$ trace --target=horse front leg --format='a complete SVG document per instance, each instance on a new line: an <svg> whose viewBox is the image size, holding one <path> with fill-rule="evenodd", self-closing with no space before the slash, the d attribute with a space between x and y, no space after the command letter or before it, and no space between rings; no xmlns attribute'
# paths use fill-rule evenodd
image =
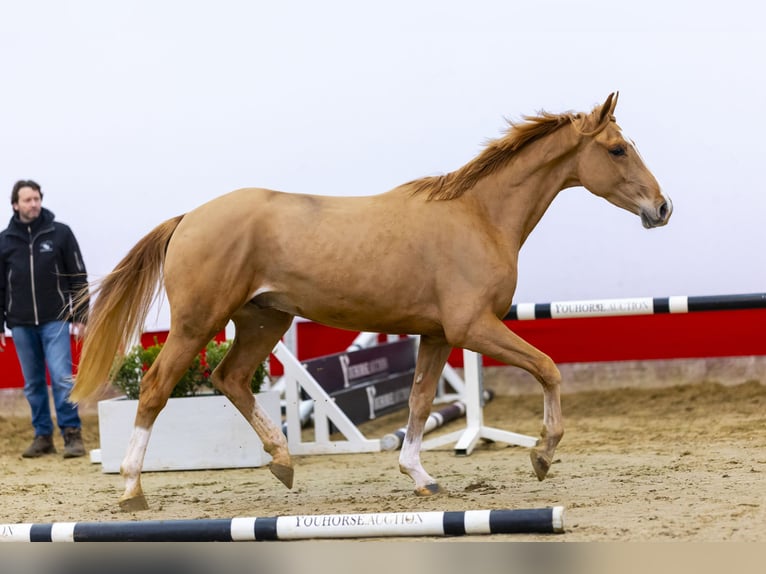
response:
<svg viewBox="0 0 766 574"><path fill-rule="evenodd" d="M410 476L415 483L415 493L422 496L428 496L441 492L440 486L424 469L421 462L420 454L425 424L431 410L440 376L450 352L451 348L444 340L435 340L429 337L423 336L420 341L414 379L409 400L409 417L405 436L399 458L399 467L401 472Z"/></svg>
<svg viewBox="0 0 766 574"><path fill-rule="evenodd" d="M493 358L501 362L524 369L536 378L543 388L543 426L540 439L530 453L531 464L538 480L542 481L546 476L552 463L555 451L564 434L560 397L561 374L552 359L525 341L508 329L502 321L493 314L473 323L459 338L450 340L454 345L474 351Z"/></svg>

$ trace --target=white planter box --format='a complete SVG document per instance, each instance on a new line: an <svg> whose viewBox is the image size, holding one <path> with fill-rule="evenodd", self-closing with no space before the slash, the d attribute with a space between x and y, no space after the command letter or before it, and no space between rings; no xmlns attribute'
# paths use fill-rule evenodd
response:
<svg viewBox="0 0 766 574"><path fill-rule="evenodd" d="M259 467L268 463L272 458L263 449L262 443L251 426L227 398L220 395L170 398L165 408L160 412L152 431L143 466L144 471L186 470ZM90 454L92 460L101 462L103 473L117 473L124 457L133 428L138 401L124 398L117 398L98 402L100 443L100 455L96 450ZM256 394L256 400L277 426L281 428L280 395L278 391L267 391Z"/></svg>

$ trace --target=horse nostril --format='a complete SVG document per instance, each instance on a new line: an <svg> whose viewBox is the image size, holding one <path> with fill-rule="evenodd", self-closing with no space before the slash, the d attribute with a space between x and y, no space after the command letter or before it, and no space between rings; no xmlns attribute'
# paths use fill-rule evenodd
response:
<svg viewBox="0 0 766 574"><path fill-rule="evenodd" d="M669 214L669 207L667 201L664 201L659 207L658 211L659 215L662 220L665 220Z"/></svg>

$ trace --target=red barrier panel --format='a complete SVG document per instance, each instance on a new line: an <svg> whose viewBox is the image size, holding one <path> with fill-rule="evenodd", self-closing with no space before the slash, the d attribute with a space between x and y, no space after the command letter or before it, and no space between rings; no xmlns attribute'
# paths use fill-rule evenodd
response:
<svg viewBox="0 0 766 574"><path fill-rule="evenodd" d="M0 389L7 388L23 388L24 381L17 355L12 337L6 337L6 346L4 351L0 353ZM74 337L71 337L71 344L73 359L75 366L75 371L79 360L80 346L80 342L75 342Z"/></svg>
<svg viewBox="0 0 766 574"><path fill-rule="evenodd" d="M556 319L540 319L528 321L509 320L504 323L521 337L547 354L558 363L593 362L766 355L766 308L726 311L715 311ZM352 342L357 333L330 328L314 323L298 323L298 357L303 360L342 351ZM451 366L462 367L462 351L454 349L449 359ZM281 365L272 357L272 375L282 374ZM486 357L483 363L489 367L502 364Z"/></svg>
<svg viewBox="0 0 766 574"><path fill-rule="evenodd" d="M24 383L20 365L16 353L12 337L6 337L6 347L4 352L0 352L0 389L5 388L23 388ZM164 343L168 335L167 331L158 331L156 332L147 332L142 334L141 341L142 346L147 347L151 346L158 342ZM72 349L72 354L75 373L79 362L81 344L72 337L71 341ZM225 332L221 331L214 339L219 342L225 341Z"/></svg>
<svg viewBox="0 0 766 574"><path fill-rule="evenodd" d="M710 311L684 313L554 319L539 319L528 321L505 321L506 325L527 341L549 355L558 363L592 362L766 355L766 308ZM359 333L327 327L312 322L297 322L298 356L302 360L344 351ZM5 353L0 353L0 388L18 388L23 386L23 380L13 344L9 336ZM151 346L156 340L164 342L167 332L149 332L142 335L142 345ZM462 368L462 353L456 349L450 356L450 364ZM272 356L271 371L273 375L282 375L282 366ZM485 357L484 364L489 366L501 364ZM73 344L75 363L79 357L79 349ZM220 333L215 340L223 340L225 333Z"/></svg>
<svg viewBox="0 0 766 574"><path fill-rule="evenodd" d="M547 354L557 363L593 362L766 355L766 309L751 309L747 310L699 312L695 313L559 319L541 319L530 321L507 321L506 325L521 337ZM449 358L452 365L462 364L462 352L454 351ZM501 364L485 357L484 365Z"/></svg>

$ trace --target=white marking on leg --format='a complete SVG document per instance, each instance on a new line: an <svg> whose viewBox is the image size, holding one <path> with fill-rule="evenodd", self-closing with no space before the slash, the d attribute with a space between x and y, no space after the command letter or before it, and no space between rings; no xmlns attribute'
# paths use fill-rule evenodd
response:
<svg viewBox="0 0 766 574"><path fill-rule="evenodd" d="M422 433L411 440L409 431L406 435L400 452L399 461L400 470L412 478L415 483L416 490L436 482L424 469L421 462L420 455L422 440Z"/></svg>
<svg viewBox="0 0 766 574"><path fill-rule="evenodd" d="M121 466L121 472L125 480L126 494L140 491L139 481L145 455L151 433L151 427L147 429L140 427L134 427L128 446L126 453Z"/></svg>

